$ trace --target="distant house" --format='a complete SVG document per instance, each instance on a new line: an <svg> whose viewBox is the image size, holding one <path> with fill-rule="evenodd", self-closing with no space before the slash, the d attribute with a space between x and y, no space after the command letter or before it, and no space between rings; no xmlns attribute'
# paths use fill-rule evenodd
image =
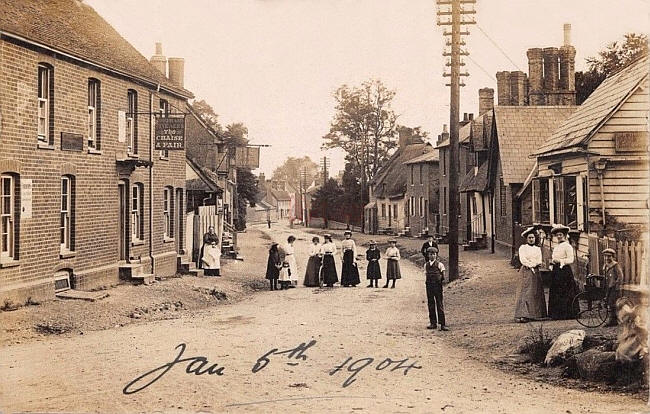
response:
<svg viewBox="0 0 650 414"><path fill-rule="evenodd" d="M521 202L531 212L522 216L522 223L564 224L570 227L574 236L578 241L578 252L585 255L589 250L589 235L606 234L626 238L625 233L634 230L647 229L649 212L648 171L648 129L649 103L648 58L645 57L608 78L590 95L588 99L557 127L549 138L533 152L537 162L519 195Z"/></svg>
<svg viewBox="0 0 650 414"><path fill-rule="evenodd" d="M366 232L373 234L381 232L400 233L408 231L407 212L408 212L406 195L408 174L409 170L405 163L424 154L434 150L430 143L424 143L421 139L412 136L412 130L407 127L400 131L398 148L382 168L378 170L375 176L369 183L369 202L365 207L365 226Z"/></svg>
<svg viewBox="0 0 650 414"><path fill-rule="evenodd" d="M295 211L296 190L283 180L266 180L265 176L262 172L259 177L258 184L259 198L264 204L272 207L270 214L271 221L277 221L283 219L287 220L291 218L292 208L292 202L294 203L293 207Z"/></svg>
<svg viewBox="0 0 650 414"><path fill-rule="evenodd" d="M407 202L408 210L406 216L407 226L410 230L410 234L415 236L432 235L436 234L438 231L439 218L438 214L439 198L439 159L438 150L431 151L405 162L407 169L407 186L405 195Z"/></svg>

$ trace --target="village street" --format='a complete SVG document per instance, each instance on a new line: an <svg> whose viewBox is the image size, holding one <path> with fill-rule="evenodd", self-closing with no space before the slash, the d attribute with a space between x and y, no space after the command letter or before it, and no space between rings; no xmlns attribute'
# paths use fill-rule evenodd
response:
<svg viewBox="0 0 650 414"><path fill-rule="evenodd" d="M424 330L427 322L423 276L414 264L402 260L402 278L395 289L366 289L365 280L356 288L315 289L302 287L278 292L262 292L230 305L212 307L177 319L139 323L111 329L5 346L0 352L0 411L128 412L433 412L455 413L472 412L509 413L621 413L642 412L647 408L642 401L621 395L589 393L542 384L496 370L469 358L466 350L453 347L442 332ZM126 385L137 377L173 361L181 343L187 345L181 358L204 356L210 362L203 366L200 361L179 362L165 373L164 367L130 386L126 391L135 391L163 373L160 379L140 391L127 395L123 393ZM299 264L305 264L308 241L312 235L303 231L274 225L271 236L281 243L290 232L297 236L296 251ZM268 242L254 229L240 235L244 255L266 254ZM276 347L280 353L311 341L316 343L295 352L269 356L267 365L260 359L256 374L252 372L259 358ZM223 368L222 375L185 373L205 370L214 363ZM336 371L349 358L347 365Z"/></svg>

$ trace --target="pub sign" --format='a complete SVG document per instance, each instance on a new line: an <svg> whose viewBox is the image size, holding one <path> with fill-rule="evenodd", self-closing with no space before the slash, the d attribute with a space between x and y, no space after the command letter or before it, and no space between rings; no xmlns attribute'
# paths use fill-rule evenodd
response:
<svg viewBox="0 0 650 414"><path fill-rule="evenodd" d="M184 150L185 136L185 117L158 117L156 120L154 145L156 150Z"/></svg>

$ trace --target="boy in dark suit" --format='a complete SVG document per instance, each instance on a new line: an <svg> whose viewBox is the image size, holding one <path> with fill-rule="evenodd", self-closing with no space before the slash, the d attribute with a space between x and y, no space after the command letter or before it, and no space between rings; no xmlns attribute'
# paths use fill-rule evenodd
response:
<svg viewBox="0 0 650 414"><path fill-rule="evenodd" d="M428 260L428 254L427 249L431 248L429 247L434 247L438 250L438 245L435 241L433 235L429 235L426 242L424 242L421 248L421 253L424 257L425 261Z"/></svg>
<svg viewBox="0 0 650 414"><path fill-rule="evenodd" d="M443 292L442 285L444 278L445 267L438 259L438 249L435 247L429 247L427 250L428 258L424 266L426 281L426 287L430 324L426 329L436 329L439 322L441 331L447 331L443 303Z"/></svg>

